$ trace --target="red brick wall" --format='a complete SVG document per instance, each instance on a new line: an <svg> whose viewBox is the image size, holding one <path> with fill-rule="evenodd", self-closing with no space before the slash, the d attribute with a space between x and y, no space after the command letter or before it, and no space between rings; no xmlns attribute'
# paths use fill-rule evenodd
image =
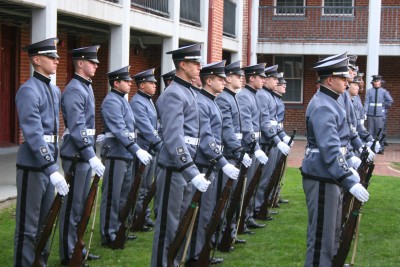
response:
<svg viewBox="0 0 400 267"><path fill-rule="evenodd" d="M210 20L209 18L208 35L208 62L214 62L222 60L222 47L223 25L223 12L224 0L209 0L209 14Z"/></svg>
<svg viewBox="0 0 400 267"><path fill-rule="evenodd" d="M242 40L242 66L244 66L248 65L248 59L247 55L248 49L248 40L249 34L250 34L248 30L249 22L248 9L248 5L249 1L243 1L243 22ZM240 37L241 36L237 37L240 38Z"/></svg>

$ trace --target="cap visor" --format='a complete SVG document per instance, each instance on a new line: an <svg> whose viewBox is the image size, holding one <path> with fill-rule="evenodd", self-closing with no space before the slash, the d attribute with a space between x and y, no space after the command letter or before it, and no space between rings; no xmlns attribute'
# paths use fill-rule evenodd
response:
<svg viewBox="0 0 400 267"><path fill-rule="evenodd" d="M97 58L95 59L88 59L89 61L99 64L100 63Z"/></svg>

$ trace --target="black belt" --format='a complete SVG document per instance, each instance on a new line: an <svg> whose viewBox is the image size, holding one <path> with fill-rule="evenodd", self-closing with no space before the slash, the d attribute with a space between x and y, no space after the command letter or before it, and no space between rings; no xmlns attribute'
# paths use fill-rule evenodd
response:
<svg viewBox="0 0 400 267"><path fill-rule="evenodd" d="M168 166L164 164L160 163L156 164L158 165L158 167L168 170L175 172L181 172L177 167L173 166Z"/></svg>

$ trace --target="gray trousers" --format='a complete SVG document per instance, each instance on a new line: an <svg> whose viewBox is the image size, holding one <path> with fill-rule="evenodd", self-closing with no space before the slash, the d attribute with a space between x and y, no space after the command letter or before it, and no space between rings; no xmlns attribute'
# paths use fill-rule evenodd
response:
<svg viewBox="0 0 400 267"><path fill-rule="evenodd" d="M368 116L367 119L367 127L368 125L367 129L369 133L370 133L373 138L375 138L378 132L379 128L383 128L384 124L383 123L383 119L382 115L381 117L372 116Z"/></svg>
<svg viewBox="0 0 400 267"><path fill-rule="evenodd" d="M133 161L129 161L113 159L107 159L105 162L105 170L103 178L101 203L100 208L100 225L101 243L109 243L115 240L116 233L119 228L121 223L118 216L120 211L125 204L129 193L132 181L133 165Z"/></svg>
<svg viewBox="0 0 400 267"><path fill-rule="evenodd" d="M335 184L308 179L303 179L303 189L305 193L308 212L307 243L307 249L304 267L316 266L331 266L333 257L337 252L341 228L342 206L342 188Z"/></svg>
<svg viewBox="0 0 400 267"><path fill-rule="evenodd" d="M17 169L16 177L17 193L16 216L16 224L14 238L14 266L31 266L34 259L35 243L35 238L45 220L53 200L55 191L54 186L51 184L48 176L41 172L32 171ZM43 263L47 263L47 254L43 259Z"/></svg>
<svg viewBox="0 0 400 267"><path fill-rule="evenodd" d="M256 194L255 195L255 211L258 212L260 208L264 201L265 196L264 195L266 188L270 182L271 176L276 166L278 157L280 153L279 149L276 146L271 149L269 154L268 157L268 163L263 166L262 171L261 177Z"/></svg>
<svg viewBox="0 0 400 267"><path fill-rule="evenodd" d="M150 189L153 181L155 177L156 164L157 160L154 156L153 158L149 164L145 167L142 177L141 185L139 193L135 211L136 213L137 214L141 212L143 208L143 200L147 193ZM151 211L150 209L150 205L149 205L146 210L146 218L147 220L150 216ZM138 168L140 161L139 159L135 159L136 163L135 168Z"/></svg>
<svg viewBox="0 0 400 267"><path fill-rule="evenodd" d="M151 266L156 267L167 267L167 259L168 247L174 239L179 222L191 201L192 184L187 182L179 172L172 171L162 168L158 174L157 179L157 190L156 194L159 202L155 229L154 234L151 261ZM178 253L174 265L177 266L182 256Z"/></svg>
<svg viewBox="0 0 400 267"><path fill-rule="evenodd" d="M72 179L69 184L70 186L68 195L65 197L61 208L59 220L59 256L61 260L65 260L70 259L77 240L77 225L81 219L81 215L90 187L92 174L92 170L88 162L78 162L76 166L75 176ZM71 165L72 161L63 159L62 164L64 173L68 172Z"/></svg>
<svg viewBox="0 0 400 267"><path fill-rule="evenodd" d="M210 221L216 202L216 190L218 179L216 179L217 171L215 171L209 176L211 183L206 192L202 193L201 200L200 198L199 208L191 237L190 244L188 250L187 255L189 259L198 259L200 253L202 249L205 244L205 240L206 230L207 226ZM203 173L207 172L207 169L199 168L199 172ZM197 190L193 187L192 193L192 197Z"/></svg>

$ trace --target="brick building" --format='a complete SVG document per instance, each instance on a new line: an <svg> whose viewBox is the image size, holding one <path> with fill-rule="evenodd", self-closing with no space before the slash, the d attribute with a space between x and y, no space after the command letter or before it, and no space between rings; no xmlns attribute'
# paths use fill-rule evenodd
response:
<svg viewBox="0 0 400 267"><path fill-rule="evenodd" d="M209 62L225 59L228 63L241 58L244 65L267 61L268 65L279 64L289 83L289 91L285 98L287 104L286 129L295 129L304 134L304 114L308 103L315 90L315 75L311 68L312 64L321 57L346 51L359 55L358 65L367 76L378 73L384 76L386 85L395 100L389 114L389 135L400 137L399 115L400 111L400 97L399 78L394 74L399 67L400 45L400 31L397 22L400 16L400 4L389 0L376 1L358 0L339 1L331 0L297 0L293 1L269 0L91 0L0 0L0 148L20 143L20 136L14 102L15 94L21 84L32 75L27 56L22 48L29 43L56 36L60 39L59 47L60 63L53 81L63 90L73 74L72 62L67 51L82 46L99 44L99 67L93 81L97 112L108 89L106 72L130 64L132 74L155 66L157 76L173 69L172 57L164 52L192 43L203 43L203 62ZM98 131L102 131L102 124L98 115L96 125ZM156 98L163 89L163 85L159 83ZM134 84L130 97L137 91ZM370 23L369 16L379 21ZM338 8L339 2L348 6ZM59 132L63 133L63 124Z"/></svg>

